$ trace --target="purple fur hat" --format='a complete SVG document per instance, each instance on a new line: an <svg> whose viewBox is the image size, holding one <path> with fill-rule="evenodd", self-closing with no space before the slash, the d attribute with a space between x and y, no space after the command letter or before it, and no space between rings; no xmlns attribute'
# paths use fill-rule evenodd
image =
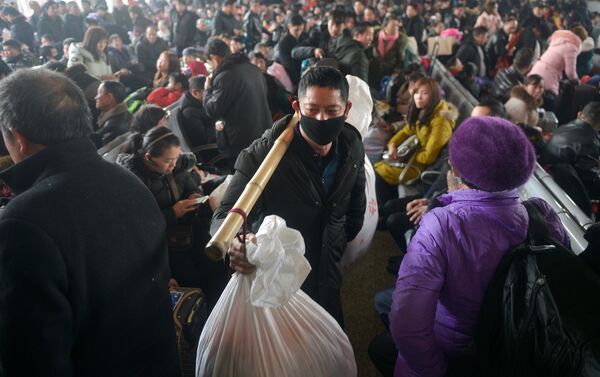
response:
<svg viewBox="0 0 600 377"><path fill-rule="evenodd" d="M481 116L468 119L458 127L450 141L449 149L450 161L457 174L468 184L478 189L491 192L505 191L519 187L526 182L533 173L536 162L534 148L522 130L514 124L501 118L495 117Z"/></svg>

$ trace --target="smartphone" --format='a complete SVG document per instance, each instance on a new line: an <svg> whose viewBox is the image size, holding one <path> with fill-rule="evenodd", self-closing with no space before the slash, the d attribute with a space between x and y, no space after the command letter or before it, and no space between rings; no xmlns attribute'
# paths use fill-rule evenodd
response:
<svg viewBox="0 0 600 377"><path fill-rule="evenodd" d="M207 194L206 196L198 197L199 198L194 198L196 204L202 204L206 202L209 198L209 197Z"/></svg>

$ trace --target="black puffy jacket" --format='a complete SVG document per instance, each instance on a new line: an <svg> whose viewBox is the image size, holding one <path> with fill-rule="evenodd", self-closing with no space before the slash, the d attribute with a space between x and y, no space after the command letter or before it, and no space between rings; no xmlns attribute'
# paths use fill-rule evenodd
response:
<svg viewBox="0 0 600 377"><path fill-rule="evenodd" d="M212 85L206 89L203 102L207 115L216 120L222 119L224 123L224 131L217 131L217 142L219 149L230 161L231 168L241 150L247 147L267 129L272 123L267 97L268 90L265 79L259 69L250 63L246 56L238 53L226 57L213 74Z"/></svg>
<svg viewBox="0 0 600 377"><path fill-rule="evenodd" d="M364 151L360 136L352 126L346 124L338 138L337 146L338 154L338 166L335 178L329 196L325 192L321 174L316 167L314 153L296 129L293 140L249 217L249 222L252 231L256 232L265 216L274 214L283 218L289 227L300 231L305 241L306 251L305 255L311 265L312 269L301 288L341 323L343 323L340 296L342 278L340 263L347 242L353 239L361 229L366 202L365 196ZM213 233L231 208L273 145L275 140L284 130L292 116L288 115L277 122L249 147L242 152L235 165L236 171L220 206L215 212L211 229Z"/></svg>
<svg viewBox="0 0 600 377"><path fill-rule="evenodd" d="M168 227L172 227L177 225L178 221L173 210L173 206L176 202L172 194L166 175L154 172L149 169L145 166L141 156L130 154L122 154L117 157L116 163L121 166L134 173L146 186L154 196L159 207L162 212ZM195 158L189 154L183 154L178 160L172 174L180 194L180 200L189 198L191 194L196 193L200 194L202 193L192 176L190 170L195 163Z"/></svg>
<svg viewBox="0 0 600 377"><path fill-rule="evenodd" d="M511 89L515 86L522 84L524 81L524 77L513 64L511 66L498 72L494 79L492 89L492 93L493 97L504 103L510 98Z"/></svg>
<svg viewBox="0 0 600 377"><path fill-rule="evenodd" d="M11 34L11 38L16 40L29 46L30 50L34 47L34 29L32 25L25 20L25 17L19 16L15 18L10 30Z"/></svg>

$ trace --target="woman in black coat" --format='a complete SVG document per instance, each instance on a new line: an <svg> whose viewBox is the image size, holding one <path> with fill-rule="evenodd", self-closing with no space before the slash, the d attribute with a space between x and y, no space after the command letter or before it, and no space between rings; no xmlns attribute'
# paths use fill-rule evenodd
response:
<svg viewBox="0 0 600 377"><path fill-rule="evenodd" d="M122 154L116 159L118 164L133 172L147 186L154 196L167 224L167 236L169 245L169 259L173 278L182 286L203 288L210 308L215 304L227 282L227 272L224 264L211 261L204 253L204 247L209 238L209 224L212 213L206 201L202 204L197 200L202 198L202 192L192 174L195 158L187 154L182 156L179 138L167 128L158 126L152 129L144 135L136 134L132 137L133 150L137 151L132 154ZM192 237L189 243L181 240L188 237ZM179 236L179 241L173 238Z"/></svg>

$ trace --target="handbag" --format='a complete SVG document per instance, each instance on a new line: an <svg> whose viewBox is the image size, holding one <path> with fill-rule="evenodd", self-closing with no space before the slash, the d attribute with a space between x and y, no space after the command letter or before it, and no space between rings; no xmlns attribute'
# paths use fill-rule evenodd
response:
<svg viewBox="0 0 600 377"><path fill-rule="evenodd" d="M167 231L167 241L169 250L188 250L194 246L194 236L192 224L179 224ZM180 194L174 178L172 174L165 175L174 200L176 203L180 198Z"/></svg>
<svg viewBox="0 0 600 377"><path fill-rule="evenodd" d="M174 287L170 289L172 304L173 317L175 325L177 346L180 358L182 377L195 377L195 369L197 345L203 328L208 318L208 310L205 296L202 290L198 288Z"/></svg>
<svg viewBox="0 0 600 377"><path fill-rule="evenodd" d="M397 162L407 162L416 152L419 146L419 141L416 135L411 135L402 143L397 147Z"/></svg>

